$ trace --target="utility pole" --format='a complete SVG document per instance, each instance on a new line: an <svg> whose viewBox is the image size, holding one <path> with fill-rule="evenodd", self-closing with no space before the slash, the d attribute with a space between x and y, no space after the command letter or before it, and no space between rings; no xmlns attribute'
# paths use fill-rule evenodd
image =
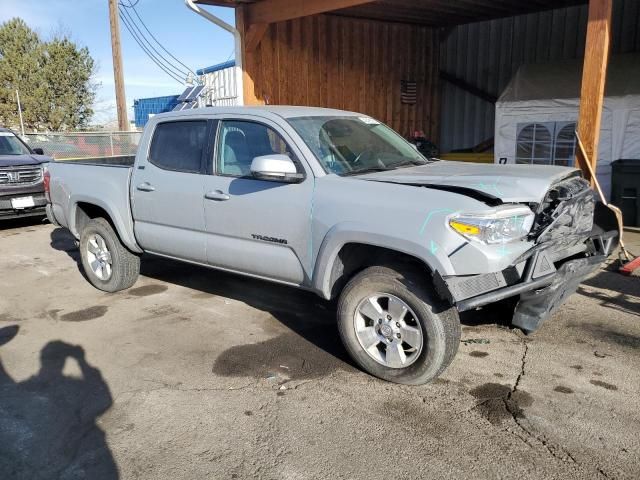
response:
<svg viewBox="0 0 640 480"><path fill-rule="evenodd" d="M124 79L122 61L120 37L119 21L118 0L108 0L109 4L109 12L113 65L118 121L120 131L129 131L129 124L127 116L126 101L124 85Z"/></svg>
<svg viewBox="0 0 640 480"><path fill-rule="evenodd" d="M21 128L22 138L25 134L24 125L22 112L19 94L19 92L16 88L16 98L19 116L19 117Z"/></svg>

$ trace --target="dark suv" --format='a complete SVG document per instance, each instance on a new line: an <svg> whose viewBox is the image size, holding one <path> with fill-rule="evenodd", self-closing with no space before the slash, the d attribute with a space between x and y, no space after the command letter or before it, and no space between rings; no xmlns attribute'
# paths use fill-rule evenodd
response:
<svg viewBox="0 0 640 480"><path fill-rule="evenodd" d="M44 155L42 149L31 149L16 135L10 129L0 128L0 220L28 216L45 215L45 209L46 201L44 191L43 165L53 160L52 158Z"/></svg>

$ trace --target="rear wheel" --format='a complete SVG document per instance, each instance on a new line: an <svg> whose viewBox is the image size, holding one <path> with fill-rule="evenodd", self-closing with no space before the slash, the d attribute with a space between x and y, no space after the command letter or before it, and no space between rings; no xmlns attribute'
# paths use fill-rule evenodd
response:
<svg viewBox="0 0 640 480"><path fill-rule="evenodd" d="M109 292L115 292L131 287L137 280L140 269L140 257L127 249L122 243L110 223L103 218L97 218L89 221L81 233L80 244L79 246L83 268L88 279L98 289Z"/></svg>
<svg viewBox="0 0 640 480"><path fill-rule="evenodd" d="M355 276L345 287L340 297L338 307L338 322L341 338L351 356L364 370L382 379L402 384L421 384L429 382L441 374L452 361L458 349L461 331L456 309L438 299L422 275L409 271L405 272L387 267L370 267Z"/></svg>

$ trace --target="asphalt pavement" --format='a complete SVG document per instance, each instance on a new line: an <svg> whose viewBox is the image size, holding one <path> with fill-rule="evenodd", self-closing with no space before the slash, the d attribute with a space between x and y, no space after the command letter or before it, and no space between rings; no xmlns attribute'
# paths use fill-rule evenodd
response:
<svg viewBox="0 0 640 480"><path fill-rule="evenodd" d="M628 277L603 269L586 281L572 298L534 335L528 337L509 327L503 311L489 309L464 315L462 340L456 360L438 381L421 387L398 386L372 378L352 365L338 339L332 304L302 291L158 258L144 257L141 278L132 289L112 295L95 290L82 276L74 241L66 231L34 220L0 223L0 478L175 479L271 479L564 478L640 478L640 277ZM629 245L640 245L640 234L629 233Z"/></svg>

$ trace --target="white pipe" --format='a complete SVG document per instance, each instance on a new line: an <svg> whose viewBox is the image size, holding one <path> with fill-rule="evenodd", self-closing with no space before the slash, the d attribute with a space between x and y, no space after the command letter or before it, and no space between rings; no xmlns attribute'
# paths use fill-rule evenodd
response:
<svg viewBox="0 0 640 480"><path fill-rule="evenodd" d="M230 33L234 36L235 50L235 59L236 87L237 91L238 105L244 105L243 88L243 71L242 67L243 63L242 54L242 48L240 32L234 27L230 25L218 17L196 5L194 0L185 0L186 6L193 11L204 18Z"/></svg>

